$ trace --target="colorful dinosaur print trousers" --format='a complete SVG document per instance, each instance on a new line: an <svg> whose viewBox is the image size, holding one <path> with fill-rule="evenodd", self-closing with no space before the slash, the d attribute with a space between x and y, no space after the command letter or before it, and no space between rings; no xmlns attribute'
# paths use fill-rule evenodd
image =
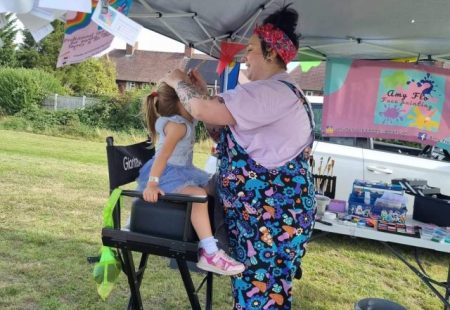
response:
<svg viewBox="0 0 450 310"><path fill-rule="evenodd" d="M304 252L304 246L312 232L316 210L312 177L308 164L301 155L282 166L275 169L267 169L255 162L235 140L229 128L224 128L218 148L219 160L218 196L225 209L225 222L228 232L230 250L233 257L247 266L245 272L232 278L233 294L235 300L234 309L291 309L292 296L291 295L292 281Z"/></svg>

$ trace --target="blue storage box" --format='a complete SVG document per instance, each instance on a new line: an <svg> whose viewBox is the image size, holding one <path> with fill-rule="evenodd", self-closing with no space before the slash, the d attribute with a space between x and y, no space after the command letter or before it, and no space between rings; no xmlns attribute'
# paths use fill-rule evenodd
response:
<svg viewBox="0 0 450 310"><path fill-rule="evenodd" d="M348 213L356 216L376 218L387 222L398 223L404 223L406 218L407 209L404 200L404 192L401 186L397 184L390 184L386 183L361 180L355 180L353 184L353 188L348 200L349 204ZM386 195L389 199L385 199Z"/></svg>

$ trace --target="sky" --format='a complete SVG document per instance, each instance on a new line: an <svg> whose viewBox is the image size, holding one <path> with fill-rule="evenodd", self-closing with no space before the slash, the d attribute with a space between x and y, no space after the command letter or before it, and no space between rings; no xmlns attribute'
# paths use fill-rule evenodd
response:
<svg viewBox="0 0 450 310"><path fill-rule="evenodd" d="M184 45L174 40L144 28L142 32L138 38L138 49L143 50L159 51L168 52L184 52ZM122 39L115 38L112 44L111 48L116 49L125 49L126 44Z"/></svg>

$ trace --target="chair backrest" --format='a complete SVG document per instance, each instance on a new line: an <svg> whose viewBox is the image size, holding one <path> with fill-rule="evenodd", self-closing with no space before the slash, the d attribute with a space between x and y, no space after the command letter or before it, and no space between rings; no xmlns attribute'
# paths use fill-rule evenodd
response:
<svg viewBox="0 0 450 310"><path fill-rule="evenodd" d="M106 149L107 153L108 168L109 176L110 190L126 184L135 181L139 174L139 170L147 161L153 157L155 152L154 148L149 140L140 143L124 146L118 146L114 145L113 137L107 137L106 141L107 145Z"/></svg>

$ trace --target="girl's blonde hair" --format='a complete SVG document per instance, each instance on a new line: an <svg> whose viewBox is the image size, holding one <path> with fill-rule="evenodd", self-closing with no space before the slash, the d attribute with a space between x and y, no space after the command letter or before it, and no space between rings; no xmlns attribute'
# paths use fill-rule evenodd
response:
<svg viewBox="0 0 450 310"><path fill-rule="evenodd" d="M153 92L147 96L144 100L143 105L143 112L147 125L147 127L150 132L152 142L155 143L157 134L155 127L156 121L159 116L163 116L167 117L175 115L180 115L179 104L178 106L179 98L174 89L167 84L163 82L158 86L157 91Z"/></svg>

